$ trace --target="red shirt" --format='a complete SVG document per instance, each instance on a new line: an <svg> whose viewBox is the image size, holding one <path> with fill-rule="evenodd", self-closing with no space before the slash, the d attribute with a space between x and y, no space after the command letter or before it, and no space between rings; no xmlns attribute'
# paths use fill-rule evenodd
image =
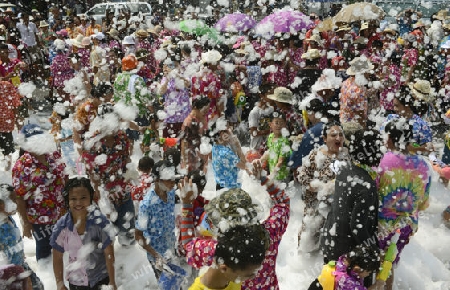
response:
<svg viewBox="0 0 450 290"><path fill-rule="evenodd" d="M7 81L0 81L0 132L11 132L14 130L15 122L15 109L21 105L21 97L18 92L16 87L11 83Z"/></svg>

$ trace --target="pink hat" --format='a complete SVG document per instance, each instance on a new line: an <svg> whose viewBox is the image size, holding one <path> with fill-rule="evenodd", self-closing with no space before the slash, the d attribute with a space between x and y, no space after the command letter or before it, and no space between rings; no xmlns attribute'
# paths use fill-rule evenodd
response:
<svg viewBox="0 0 450 290"><path fill-rule="evenodd" d="M57 30L56 34L62 36L67 37L68 35L68 33L66 29L62 29L58 31Z"/></svg>

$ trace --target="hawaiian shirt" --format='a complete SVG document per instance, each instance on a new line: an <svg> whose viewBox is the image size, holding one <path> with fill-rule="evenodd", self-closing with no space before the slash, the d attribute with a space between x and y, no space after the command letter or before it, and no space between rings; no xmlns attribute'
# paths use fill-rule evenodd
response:
<svg viewBox="0 0 450 290"><path fill-rule="evenodd" d="M138 106L140 116L144 116L147 111L146 107L151 101L151 95L145 83L143 78L135 74L131 74L130 71L126 71L118 73L114 83L114 99L115 103L123 100L127 106ZM135 81L132 84L131 81Z"/></svg>
<svg viewBox="0 0 450 290"><path fill-rule="evenodd" d="M128 195L130 193L131 189L129 185L125 180L124 175L126 171L126 166L129 160L129 154L130 142L126 135L123 131L118 131L115 135L114 145L111 147L105 146L105 138L101 139L98 143L93 145L90 149L84 151L82 155L86 165L86 170L90 176L99 176L102 184L108 192L110 200L114 202L122 201L129 198ZM96 160L97 157L105 157L105 160L100 165Z"/></svg>
<svg viewBox="0 0 450 290"><path fill-rule="evenodd" d="M165 202L158 196L153 188L151 188L140 203L138 217L136 223L136 229L142 231L144 236L147 240L149 245L154 248L156 252L162 256L168 251L175 249L175 244L176 240L175 233L175 190L172 190L167 193L167 202ZM150 261L154 261L154 257L148 253L147 256Z"/></svg>
<svg viewBox="0 0 450 290"><path fill-rule="evenodd" d="M367 119L368 109L368 101L365 96L367 90L362 86L358 86L355 81L355 77L353 76L344 81L341 88L340 103L340 119L341 123L349 122L355 120L356 116L355 111L363 111L365 118L363 119Z"/></svg>
<svg viewBox="0 0 450 290"><path fill-rule="evenodd" d="M26 151L16 162L12 170L12 183L15 189L16 194L24 200L26 204L27 217L30 223L35 224L54 224L64 214L65 210L64 199L62 194L65 184L65 175L64 170L66 166L63 162L60 153L56 152L46 155L46 164L42 164L33 156Z"/></svg>
<svg viewBox="0 0 450 290"><path fill-rule="evenodd" d="M427 122L422 119L422 118L415 114L414 114L410 120L409 118L409 124L412 124L413 138L416 144L422 145L426 143L432 142L432 131L430 127ZM384 128L386 124L390 121L395 118L399 118L399 115L395 114L389 114L386 120L380 128L380 131L384 131Z"/></svg>
<svg viewBox="0 0 450 290"><path fill-rule="evenodd" d="M0 81L0 132L11 132L14 130L16 114L15 109L21 105L21 97L18 92L17 88L14 85L7 81Z"/></svg>
<svg viewBox="0 0 450 290"><path fill-rule="evenodd" d="M236 188L241 186L241 184L237 182L237 180L239 169L235 166L239 163L240 159L236 153L229 147L224 145L214 144L212 148L212 165L216 183L225 188Z"/></svg>
<svg viewBox="0 0 450 290"><path fill-rule="evenodd" d="M9 216L7 220L2 224L0 224L0 265L11 264L19 265L23 265L25 259L22 240L21 233L14 220L14 219Z"/></svg>
<svg viewBox="0 0 450 290"><path fill-rule="evenodd" d="M182 123L184 121L191 111L190 92L187 88L184 87L184 81L176 78L175 74L173 77L167 78L163 78L162 83L167 82L167 92L163 95L164 101L164 110L166 114L165 123Z"/></svg>
<svg viewBox="0 0 450 290"><path fill-rule="evenodd" d="M268 138L267 142L267 146L269 151L269 157L268 161L269 167L271 173L276 170L276 166L280 158L285 158L284 162L280 168L279 166L276 176L275 175L276 180L282 180L286 179L289 175L289 168L287 165L291 152L290 144L289 139L284 137L280 137L275 140L273 139L275 138L273 133L271 133Z"/></svg>
<svg viewBox="0 0 450 290"><path fill-rule="evenodd" d="M401 70L402 82L404 82L405 81L409 71L415 66L417 65L419 58L419 54L417 49L413 48L411 49L405 49L403 55L401 59Z"/></svg>
<svg viewBox="0 0 450 290"><path fill-rule="evenodd" d="M385 76L386 83L391 83L393 84L389 86L384 88L382 92L380 94L380 103L382 107L386 110L393 110L394 108L393 102L395 95L395 93L399 90L400 86L400 82L401 74L399 67L393 64L392 64L388 67L389 73Z"/></svg>

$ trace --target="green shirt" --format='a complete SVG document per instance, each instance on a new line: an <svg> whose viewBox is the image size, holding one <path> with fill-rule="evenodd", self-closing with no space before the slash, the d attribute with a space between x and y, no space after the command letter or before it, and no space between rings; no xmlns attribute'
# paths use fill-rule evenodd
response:
<svg viewBox="0 0 450 290"><path fill-rule="evenodd" d="M268 161L269 165L269 169L271 173L274 171L277 164L280 158L285 158L285 159L282 165L279 169L275 177L278 180L282 180L286 179L289 175L289 169L287 165L291 152L290 142L288 138L284 137L280 137L275 140L273 139L275 138L273 133L271 133L268 138L267 142L267 146L269 151L269 156Z"/></svg>

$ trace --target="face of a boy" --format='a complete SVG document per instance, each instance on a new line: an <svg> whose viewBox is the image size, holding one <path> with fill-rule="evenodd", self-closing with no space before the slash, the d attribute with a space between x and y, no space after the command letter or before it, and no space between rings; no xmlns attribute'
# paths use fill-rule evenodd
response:
<svg viewBox="0 0 450 290"><path fill-rule="evenodd" d="M71 211L73 215L79 216L86 215L88 211L88 207L90 206L91 202L90 198L90 194L87 188L83 187L75 187L70 190L69 195L69 208Z"/></svg>
<svg viewBox="0 0 450 290"><path fill-rule="evenodd" d="M278 134L280 134L282 129L285 128L285 124L286 124L285 120L280 118L274 118L270 124L271 129L273 133Z"/></svg>

